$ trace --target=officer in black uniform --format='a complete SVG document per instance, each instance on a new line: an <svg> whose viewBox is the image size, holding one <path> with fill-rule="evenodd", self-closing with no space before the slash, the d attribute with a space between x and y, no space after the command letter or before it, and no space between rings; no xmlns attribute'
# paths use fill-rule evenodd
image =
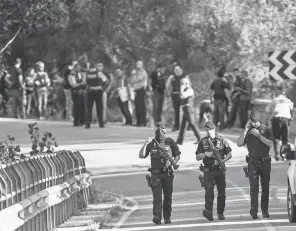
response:
<svg viewBox="0 0 296 231"><path fill-rule="evenodd" d="M81 68L79 64L74 64L73 69L70 74L68 80L69 78L69 83L71 87L72 98L73 102L73 108L74 126L83 126L85 122L85 96L86 80L84 76L83 76L81 72Z"/></svg>
<svg viewBox="0 0 296 231"><path fill-rule="evenodd" d="M215 146L215 149L218 150L221 160L225 162L232 158L232 150L229 145L227 141L222 137L216 134L216 127L212 121L207 121L205 124L207 135L206 137L202 138L198 145L196 152L196 160L198 161L203 160L203 167L205 187L205 208L202 215L210 221L213 221L213 213L214 191L214 186L216 183L218 193L217 202L217 214L219 220L224 220L225 218L224 214L226 195L225 191L226 187L225 175L221 169L218 162L213 155L213 151L210 145L210 139Z"/></svg>
<svg viewBox="0 0 296 231"><path fill-rule="evenodd" d="M259 182L259 175L261 179L262 194L261 192L261 205L262 215L264 219L269 217L268 209L269 203L269 189L271 166L271 158L269 155L269 151L273 144L273 138L271 130L269 127L261 123L254 113L251 113L250 118L245 127L244 132L240 136L237 141L238 147L244 146L246 143L249 154L246 158L248 165L248 172L250 187L251 206L250 213L253 219L258 219L258 204Z"/></svg>
<svg viewBox="0 0 296 231"><path fill-rule="evenodd" d="M146 158L150 153L151 163L151 167L149 170L151 173L151 179L148 175L148 183L152 190L153 196L153 222L157 225L161 224L162 216L163 211L164 223L167 224L171 223L172 200L173 186L173 181L174 177L173 170L171 166L169 161L165 160L161 155L160 151L155 141L155 140L161 145L159 146L165 147L169 154L171 155L175 162L179 161L181 152L180 152L178 147L174 140L170 138L165 136L166 131L164 122L157 122L156 125L155 138L152 140L148 138L145 142L139 153L139 158ZM162 191L164 196L163 201L163 209L162 206Z"/></svg>
<svg viewBox="0 0 296 231"><path fill-rule="evenodd" d="M101 128L105 127L103 119L103 107L102 103L103 97L103 93L108 83L108 79L104 75L100 75L96 67L95 67L94 63L91 63L89 70L87 71L86 78L86 85L87 83L86 90L86 121L85 128L89 130L92 119L92 110L94 102L96 103L96 110L100 128Z"/></svg>

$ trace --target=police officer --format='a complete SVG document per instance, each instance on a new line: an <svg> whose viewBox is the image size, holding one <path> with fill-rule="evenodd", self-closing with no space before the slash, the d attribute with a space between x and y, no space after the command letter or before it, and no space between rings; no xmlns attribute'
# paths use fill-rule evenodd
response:
<svg viewBox="0 0 296 231"><path fill-rule="evenodd" d="M73 108L74 126L83 126L85 121L85 92L86 84L85 79L82 75L81 70L81 68L79 64L74 64L73 69L70 74L69 78L69 83L71 87L72 98L73 102Z"/></svg>
<svg viewBox="0 0 296 231"><path fill-rule="evenodd" d="M86 77L87 88L86 89L86 123L85 127L86 129L90 128L90 126L92 119L92 110L94 102L96 103L96 110L100 128L101 128L105 127L103 119L103 106L102 104L103 92L107 84L108 80L104 75L99 75L98 71L94 64L91 64L90 68L87 72Z"/></svg>
<svg viewBox="0 0 296 231"><path fill-rule="evenodd" d="M222 137L216 134L216 127L212 121L207 121L205 124L207 135L206 137L202 138L198 145L196 152L196 160L198 161L203 160L203 167L205 186L205 208L202 215L210 221L213 221L213 212L214 190L214 186L216 183L218 193L217 202L217 214L219 220L224 220L225 218L224 214L226 195L225 191L226 187L225 175L218 163L213 154L213 150L210 144L210 140L215 145L215 149L218 150L221 160L225 162L232 158L232 150L229 145L227 141Z"/></svg>
<svg viewBox="0 0 296 231"><path fill-rule="evenodd" d="M271 166L271 159L269 155L269 151L273 144L273 138L271 130L268 126L262 124L254 113L251 113L250 118L246 125L243 133L239 137L237 141L238 148L246 144L249 153L247 157L246 157L248 165L249 178L250 188L251 206L250 213L253 219L258 219L258 204L259 182L259 175L261 179L261 185L262 189L261 196L261 210L264 219L269 217L268 209L269 203L269 189Z"/></svg>
<svg viewBox="0 0 296 231"><path fill-rule="evenodd" d="M145 142L139 153L139 158L146 158L150 153L151 163L151 167L149 170L151 173L151 178L149 178L149 186L151 187L153 195L153 222L157 225L161 224L162 216L163 211L164 223L167 224L171 223L172 199L173 185L173 181L174 177L173 170L171 166L169 161L165 160L160 154L161 154L157 144L156 144L155 140L161 145L159 146L165 147L169 154L173 158L175 162L179 161L181 152L180 152L178 147L174 140L170 138L165 136L166 131L165 124L161 122L156 123L155 139L152 140L148 138ZM163 209L162 206L162 192L163 194Z"/></svg>

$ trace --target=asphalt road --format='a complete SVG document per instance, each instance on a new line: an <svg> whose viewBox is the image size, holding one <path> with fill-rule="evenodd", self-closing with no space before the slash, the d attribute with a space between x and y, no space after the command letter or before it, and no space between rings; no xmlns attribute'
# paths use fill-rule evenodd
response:
<svg viewBox="0 0 296 231"><path fill-rule="evenodd" d="M226 209L225 213L226 221L218 221L216 213L216 203L214 203L214 222L207 221L202 215L202 211L204 207L204 192L199 183L197 171L180 171L175 173L173 199L172 224L157 226L152 223L152 197L150 188L148 188L145 178L145 173L135 175L98 178L93 179L93 184L98 184L101 190L112 190L118 193L122 193L126 196L132 198L138 205L137 209L135 210L121 227L121 229L130 231L137 230L169 230L173 231L182 230L242 230L267 230L271 231L276 230L296 230L296 224L290 224L287 218L286 199L287 186L286 179L286 172L288 163L274 164L272 169L270 199L270 219L262 219L260 208L259 209L259 220L253 220L249 214L249 191L248 180L244 176L241 167L232 167L228 169L227 176L227 194Z"/></svg>
<svg viewBox="0 0 296 231"><path fill-rule="evenodd" d="M104 143L121 142L126 142L143 143L144 139L150 136L150 137L154 135L154 129L152 128L124 126L112 124L107 124L106 128L99 128L98 124L92 124L91 129L86 129L83 127L73 127L72 123L68 122L64 122L36 121L40 129L41 133L47 131L52 133L56 138L60 145L81 143L82 144ZM27 145L31 143L30 140L28 124L35 122L34 120L22 120L6 119L2 119L0 122L0 140L5 138L6 135L10 135L16 138L16 143L22 145ZM177 132L171 132L168 128L167 134L173 138L177 138ZM192 139L193 137L192 131L186 131L186 139ZM233 134L227 131L226 134L233 136Z"/></svg>
<svg viewBox="0 0 296 231"><path fill-rule="evenodd" d="M286 177L286 173L288 166L288 162L273 164L271 181L270 208L271 217L267 219L252 220L249 214L249 192L248 181L244 176L241 167L232 166L228 168L227 177L227 185L226 220L221 222L217 220L216 213L213 222L208 222L202 215L202 210L204 206L204 191L200 186L197 173L192 170L187 170L176 172L175 177L173 201L172 225L167 225L155 226L152 222L152 200L151 191L148 187L145 178L146 173L120 174L105 177L97 176L93 177L93 184L98 184L101 190L115 191L133 199L137 208L128 218L120 229L129 231L138 230L241 230L295 230L296 225L289 223L287 218L286 199L286 192L287 188ZM56 122L48 122L43 121L39 122L40 131L51 131L60 145L73 144L81 144L82 151L85 144L98 144L103 146L109 143L121 142L125 143L142 144L144 139L149 136L153 136L153 129L145 128L129 127L114 125L109 125L105 128L101 129L97 125L93 125L91 129L87 130L82 127L73 128L72 123ZM14 136L17 144L24 145L29 145L30 143L27 124L34 121L23 121L1 120L0 139L8 134ZM236 139L237 135L230 132L222 134L234 142ZM186 132L186 140L195 141L191 131ZM175 139L177 134L169 131L168 135ZM115 151L112 158L116 161L117 150ZM124 153L118 152L121 157ZM147 168L150 162L147 159ZM184 153L184 155L192 155L189 153ZM233 153L234 157L239 153ZM97 150L94 154L98 154Z"/></svg>

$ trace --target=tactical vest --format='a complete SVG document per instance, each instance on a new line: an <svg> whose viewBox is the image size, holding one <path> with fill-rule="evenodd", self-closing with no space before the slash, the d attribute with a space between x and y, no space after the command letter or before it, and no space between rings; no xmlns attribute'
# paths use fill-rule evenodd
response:
<svg viewBox="0 0 296 231"><path fill-rule="evenodd" d="M225 156L224 152L223 148L224 150L223 140L220 138L218 137L217 136L213 142L213 145L214 143L216 149L217 149L221 159L223 160ZM205 167L210 168L214 166L215 161L215 157L213 156L211 157L205 157L203 160L203 164L204 162ZM201 141L203 145L205 152L209 151L213 151L212 150L208 141L208 138L203 138Z"/></svg>
<svg viewBox="0 0 296 231"><path fill-rule="evenodd" d="M71 72L71 76L72 74L75 78L76 83L78 84L82 83L83 79L81 73L73 72ZM76 90L80 89L84 89L86 87L82 86L78 86L80 87L72 88L73 89L78 89Z"/></svg>
<svg viewBox="0 0 296 231"><path fill-rule="evenodd" d="M96 68L92 68L89 70L88 71L86 75L86 81L88 86L91 87L97 87L102 86L103 88L104 83L101 78L99 78L97 69Z"/></svg>
<svg viewBox="0 0 296 231"><path fill-rule="evenodd" d="M181 79L185 77L187 75L183 74L180 76L176 76L174 73L174 78L172 82L172 92L180 92L181 84Z"/></svg>
<svg viewBox="0 0 296 231"><path fill-rule="evenodd" d="M155 143L153 147L150 151L151 167L153 169L163 169L165 167L166 161L165 159L161 157L161 153L159 149L157 147ZM166 144L164 145L170 156L172 156L172 152L170 147L171 146L165 143L167 142L163 142Z"/></svg>
<svg viewBox="0 0 296 231"><path fill-rule="evenodd" d="M35 81L35 82L38 81L41 83L36 87L38 88L42 88L47 86L46 78L46 74L44 73L37 73L37 77Z"/></svg>

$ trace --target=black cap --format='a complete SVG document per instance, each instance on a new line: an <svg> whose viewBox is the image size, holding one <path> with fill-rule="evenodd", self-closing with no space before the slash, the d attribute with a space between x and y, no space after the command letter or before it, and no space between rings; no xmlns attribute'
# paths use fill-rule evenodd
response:
<svg viewBox="0 0 296 231"><path fill-rule="evenodd" d="M215 124L211 121L207 121L205 124L205 127L210 130L212 130L216 129L216 128Z"/></svg>
<svg viewBox="0 0 296 231"><path fill-rule="evenodd" d="M162 122L157 122L156 125L157 128L165 129L165 124Z"/></svg>

